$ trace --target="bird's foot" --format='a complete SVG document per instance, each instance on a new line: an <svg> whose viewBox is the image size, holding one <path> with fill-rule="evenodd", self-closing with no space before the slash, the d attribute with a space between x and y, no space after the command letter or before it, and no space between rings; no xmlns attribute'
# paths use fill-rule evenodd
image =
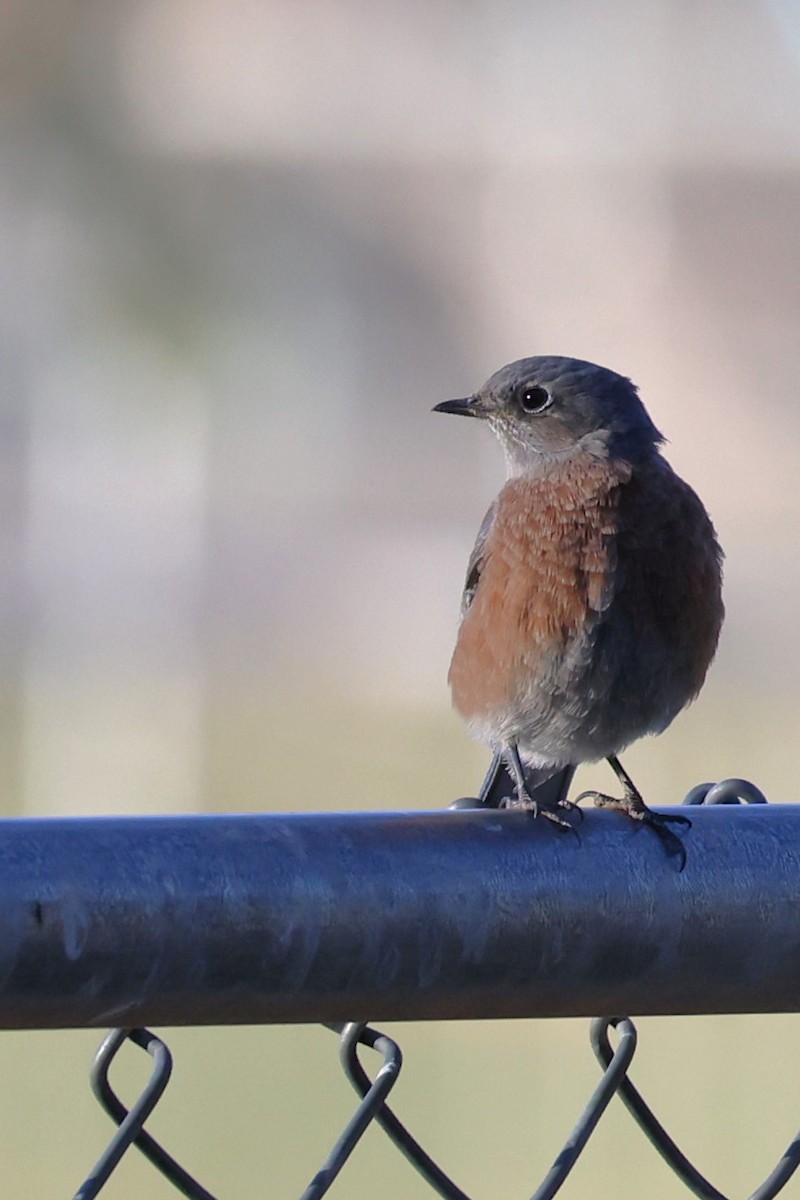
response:
<svg viewBox="0 0 800 1200"><path fill-rule="evenodd" d="M670 823L691 827L691 821L683 815L656 813L647 806L638 791L632 787L625 787L621 798L613 797L604 793L592 790L581 793L576 800L591 799L596 807L616 810L652 829L663 845L668 855L679 859L679 872L684 869L687 858L685 846L680 838L669 828Z"/></svg>
<svg viewBox="0 0 800 1200"><path fill-rule="evenodd" d="M500 803L500 807L510 810L530 812L534 818L541 816L551 822L558 828L577 835L573 825L559 813L558 809L575 810L578 806L567 800L560 800L554 805L546 805L530 795L526 788L517 785L514 795L504 798Z"/></svg>

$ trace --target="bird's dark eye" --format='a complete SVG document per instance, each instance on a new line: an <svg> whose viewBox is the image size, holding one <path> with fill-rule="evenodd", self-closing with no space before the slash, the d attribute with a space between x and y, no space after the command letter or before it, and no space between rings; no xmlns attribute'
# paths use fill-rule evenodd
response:
<svg viewBox="0 0 800 1200"><path fill-rule="evenodd" d="M543 412L552 402L552 398L549 392L543 387L536 385L525 385L520 389L519 400L520 406L525 413L533 414Z"/></svg>

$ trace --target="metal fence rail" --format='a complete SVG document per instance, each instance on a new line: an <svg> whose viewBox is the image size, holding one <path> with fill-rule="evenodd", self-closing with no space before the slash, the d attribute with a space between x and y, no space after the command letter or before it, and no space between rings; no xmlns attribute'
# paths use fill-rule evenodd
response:
<svg viewBox="0 0 800 1200"><path fill-rule="evenodd" d="M165 1042L142 1025L321 1021L339 1033L341 1062L360 1099L351 1119L301 1199L321 1200L371 1122L379 1124L440 1196L469 1200L395 1117L386 1102L403 1064L398 1043L365 1023L367 1016L382 1019L792 1011L800 1008L800 807L727 805L693 809L683 872L652 835L614 813L588 811L574 838L521 814L485 810L425 813L0 821L0 1028L49 1028L116 1024L95 1058L91 1086L119 1129L74 1198L94 1200L130 1146L136 1145L183 1196L214 1200L143 1128L170 1078L171 1056ZM636 1048L636 1030L628 1016L595 1017L590 1038L602 1069L601 1081L532 1200L551 1200L568 1176L614 1094L618 1096L688 1190L707 1200L726 1200L685 1158L633 1086L627 1073ZM147 1052L153 1060L151 1079L129 1111L116 1095L108 1073L117 1052L131 1045ZM780 1192L800 1162L799 1134L751 1200L770 1200ZM753 786L733 781L717 786L708 800L760 799ZM357 1056L361 1045L377 1051L383 1060L371 1080ZM698 805L708 790L701 787L686 799Z"/></svg>
<svg viewBox="0 0 800 1200"><path fill-rule="evenodd" d="M615 813L588 811L574 838L521 814L482 811L411 814L280 815L2 821L0 831L0 1028L25 1028L582 1015L792 1011L800 998L800 807L745 805L696 808L685 841L688 863L680 872L651 834Z"/></svg>

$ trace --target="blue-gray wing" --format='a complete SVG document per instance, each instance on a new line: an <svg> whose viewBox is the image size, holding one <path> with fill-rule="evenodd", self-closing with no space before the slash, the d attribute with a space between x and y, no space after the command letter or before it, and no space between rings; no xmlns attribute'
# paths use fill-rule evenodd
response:
<svg viewBox="0 0 800 1200"><path fill-rule="evenodd" d="M479 582L485 559L487 541L495 518L496 502L492 502L482 522L468 563L466 579L461 602L461 611L462 619L469 609Z"/></svg>

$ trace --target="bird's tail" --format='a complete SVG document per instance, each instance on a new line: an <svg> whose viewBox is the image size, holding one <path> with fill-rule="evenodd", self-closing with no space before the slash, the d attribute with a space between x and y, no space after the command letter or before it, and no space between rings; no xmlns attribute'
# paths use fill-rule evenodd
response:
<svg viewBox="0 0 800 1200"><path fill-rule="evenodd" d="M525 767L525 780L529 795L545 808L553 808L566 798L576 767L568 766L560 769ZM477 798L481 807L497 808L505 798L513 796L515 791L514 780L502 755L495 754Z"/></svg>

